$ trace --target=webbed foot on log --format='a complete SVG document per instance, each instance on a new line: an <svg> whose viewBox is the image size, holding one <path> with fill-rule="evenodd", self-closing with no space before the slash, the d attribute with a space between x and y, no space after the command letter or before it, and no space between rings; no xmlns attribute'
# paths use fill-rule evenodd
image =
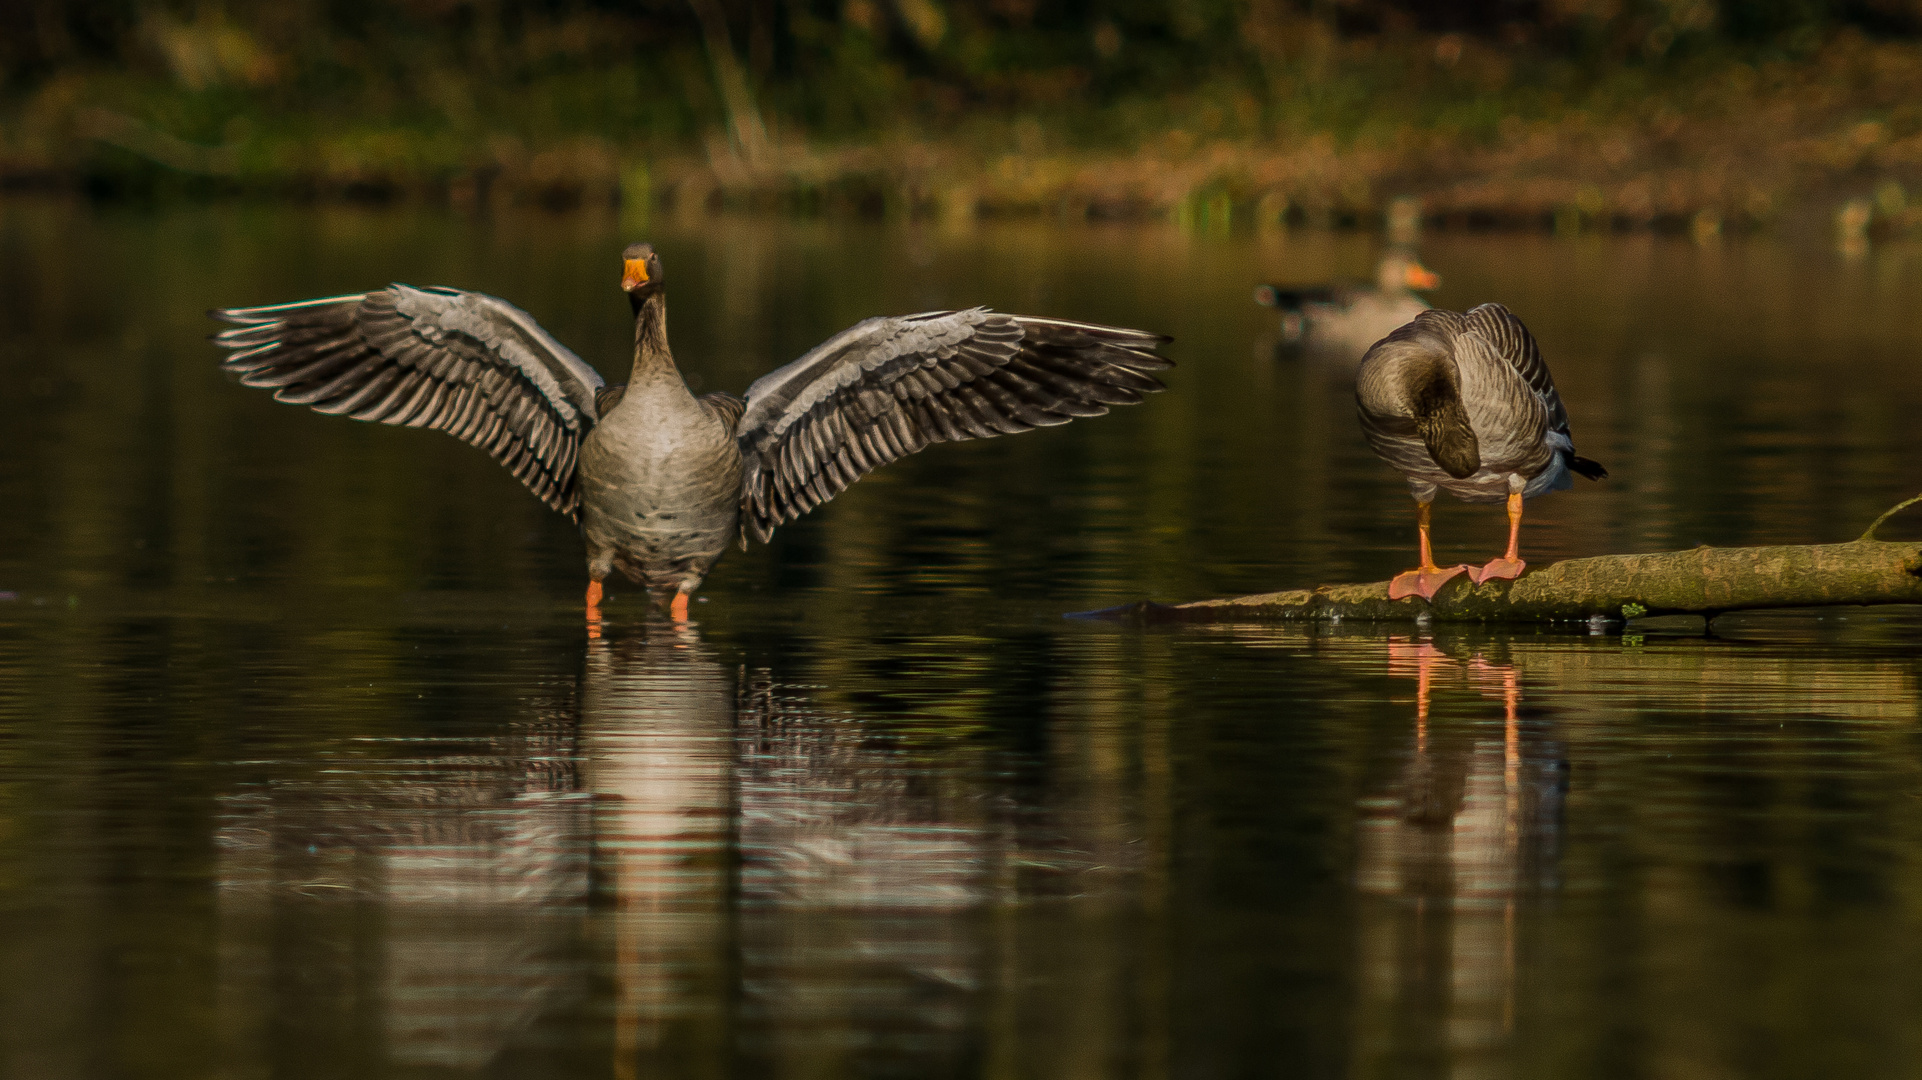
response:
<svg viewBox="0 0 1922 1080"><path fill-rule="evenodd" d="M1512 580L1519 577L1526 568L1526 562L1518 557L1503 556L1492 560L1479 569L1469 569L1470 577L1478 584L1494 580Z"/></svg>
<svg viewBox="0 0 1922 1080"><path fill-rule="evenodd" d="M1448 581L1461 574L1474 574L1473 570L1464 564L1445 568L1429 565L1405 572L1394 577L1389 583L1388 594L1391 600L1397 600L1416 595L1431 600Z"/></svg>

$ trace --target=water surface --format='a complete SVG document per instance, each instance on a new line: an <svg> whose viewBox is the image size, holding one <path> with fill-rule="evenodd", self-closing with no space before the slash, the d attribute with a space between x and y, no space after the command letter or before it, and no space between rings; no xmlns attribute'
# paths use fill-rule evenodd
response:
<svg viewBox="0 0 1922 1080"><path fill-rule="evenodd" d="M0 972L0 1076L1911 1076L1922 1068L1920 618L1902 609L1740 617L1613 635L1366 627L1129 629L1060 619L1082 609L1387 576L1411 558L1409 500L1359 439L1343 364L1275 351L1272 315L1248 301L1254 282L1368 273L1371 238L1296 232L1203 237L1156 229L697 221L236 208L139 215L0 201ZM485 457L447 437L311 416L218 375L204 309L355 291L393 280L472 287L509 298L617 380L630 336L616 253L643 235L663 252L676 350L698 388L735 390L862 316L971 304L1142 326L1176 335L1171 392L1107 417L1009 439L934 448L885 470L710 576L687 629L650 618L636 593L616 590L605 640L583 639L579 540ZM1422 245L1449 307L1503 299L1534 327L1568 400L1578 445L1614 476L1531 504L1523 549L1532 560L1695 545L1840 541L1917 486L1922 377L1903 327L1922 299L1922 250L1888 246L1853 259L1792 243L1438 236ZM1443 559L1485 560L1504 539L1499 510L1450 504L1436 512Z"/></svg>

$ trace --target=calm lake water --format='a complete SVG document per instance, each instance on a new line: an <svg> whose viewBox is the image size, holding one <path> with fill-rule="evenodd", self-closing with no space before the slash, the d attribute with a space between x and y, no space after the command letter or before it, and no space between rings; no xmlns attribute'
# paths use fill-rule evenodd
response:
<svg viewBox="0 0 1922 1080"><path fill-rule="evenodd" d="M1196 237L1165 229L846 224L215 207L149 215L0 201L0 1074L9 1077L1910 1077L1922 1072L1922 616L1903 608L1724 618L1612 636L1453 629L1130 628L1061 618L1086 608L1384 577L1412 563L1412 503L1360 439L1343 364L1274 352L1274 316L1249 301L1253 284L1369 273L1372 237L1297 233ZM616 254L642 236L663 252L676 350L698 388L735 390L862 316L976 304L1171 332L1172 390L1133 410L1020 437L932 449L874 475L762 548L727 555L678 630L616 588L605 640L584 640L579 539L484 456L444 436L315 417L222 377L203 310L411 283L473 287L511 299L618 381L631 338ZM1536 330L1569 404L1578 446L1614 476L1532 504L1523 547L1530 560L1690 546L1845 540L1922 483L1922 372L1910 333L1922 301L1922 248L1882 247L1849 259L1815 243L1447 236L1422 244L1446 307L1503 299ZM1437 504L1442 560L1486 560L1505 539L1499 508Z"/></svg>

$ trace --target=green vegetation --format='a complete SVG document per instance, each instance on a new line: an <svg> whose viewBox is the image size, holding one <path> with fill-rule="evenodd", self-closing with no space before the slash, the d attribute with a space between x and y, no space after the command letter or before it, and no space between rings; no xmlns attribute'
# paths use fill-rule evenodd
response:
<svg viewBox="0 0 1922 1080"><path fill-rule="evenodd" d="M84 1L0 8L0 183L126 197L245 193L303 198L537 203L558 207L608 201L904 214L1039 213L1102 217L1170 216L1207 228L1250 217L1335 222L1380 216L1397 196L1415 196L1429 218L1488 224L1689 228L1702 235L1765 223L1798 206L1843 207L1837 225L1852 235L1922 223L1907 195L1922 179L1922 5L1908 0L1734 2L1695 0L1466 0L1449 6L1385 0L1135 0L1049 4L1026 0L644 0L639 5L553 0Z"/></svg>

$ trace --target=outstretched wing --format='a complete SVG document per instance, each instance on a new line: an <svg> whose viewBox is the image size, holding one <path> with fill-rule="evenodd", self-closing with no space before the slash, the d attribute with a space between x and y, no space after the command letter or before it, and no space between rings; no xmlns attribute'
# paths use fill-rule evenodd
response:
<svg viewBox="0 0 1922 1080"><path fill-rule="evenodd" d="M1111 405L1133 404L1164 386L1149 373L1173 366L1154 350L1168 338L1142 331L976 310L869 319L845 331L795 361L754 382L737 433L745 461L741 518L743 539L768 540L774 528L827 501L871 470L934 443L989 437L1104 414Z"/></svg>
<svg viewBox="0 0 1922 1080"><path fill-rule="evenodd" d="M1549 428L1565 435L1569 433L1569 420L1548 368L1532 335L1521 321L1500 303L1484 303L1464 314L1462 318L1466 328L1475 332L1493 347L1497 355L1514 369L1542 401L1549 414Z"/></svg>
<svg viewBox="0 0 1922 1080"><path fill-rule="evenodd" d="M276 400L356 419L443 430L488 452L551 508L578 517L578 495L573 475L581 439L598 419L596 396L604 381L595 370L545 332L526 312L492 296L446 288L419 289L397 284L381 291L271 306L217 310L210 314L235 326L214 336L215 344L232 351L221 366L249 386L274 389Z"/></svg>

